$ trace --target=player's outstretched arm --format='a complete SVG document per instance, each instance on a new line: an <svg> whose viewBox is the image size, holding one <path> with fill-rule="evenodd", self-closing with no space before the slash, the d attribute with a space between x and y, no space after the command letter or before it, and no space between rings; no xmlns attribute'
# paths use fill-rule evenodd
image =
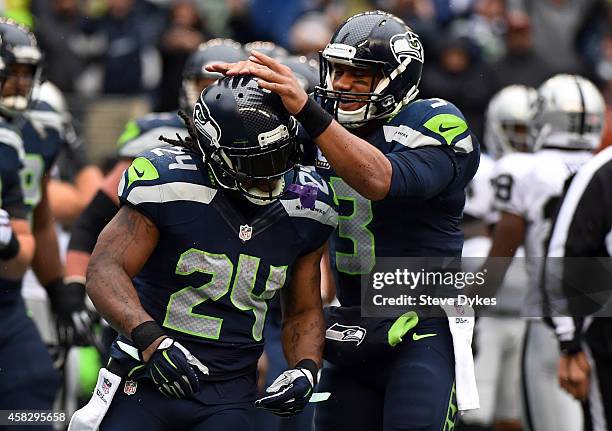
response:
<svg viewBox="0 0 612 431"><path fill-rule="evenodd" d="M72 233L68 247L65 269L66 278L79 283L84 287L87 266L98 237L105 226L119 211L119 203L117 195L117 189L124 172L130 166L131 160L120 160L103 180L93 199L79 216L72 228Z"/></svg>
<svg viewBox="0 0 612 431"><path fill-rule="evenodd" d="M33 258L35 245L34 239L30 231L29 224L25 219L9 219L8 215L4 210L0 210L0 237L3 237L0 241L0 250L6 255L0 259L0 277L9 280L18 280L23 277ZM16 248L14 252L10 252L11 244L14 238Z"/></svg>
<svg viewBox="0 0 612 431"><path fill-rule="evenodd" d="M338 123L307 95L290 69L264 54L253 51L250 60L233 64L221 63L208 66L206 69L230 75L240 75L251 74L257 77L261 87L274 92L280 96L286 109L301 123L320 149L338 176L361 195L371 200L382 200L388 195L392 177L392 164L382 152L366 141L351 133Z"/></svg>
<svg viewBox="0 0 612 431"><path fill-rule="evenodd" d="M54 281L63 279L63 267L60 256L56 230L55 229L53 217L49 203L48 184L50 180L47 173L41 183L42 196L40 201L34 210L33 219L33 227L32 232L36 242L36 247L34 257L32 263L32 268L42 285L46 286Z"/></svg>
<svg viewBox="0 0 612 431"><path fill-rule="evenodd" d="M87 292L99 313L112 324L116 330L129 337L137 326L145 322L154 320L143 308L131 280L140 270L156 247L159 236L159 232L155 225L145 216L128 206L124 206L103 230L100 235L91 257L87 271ZM158 343L152 343L152 352L156 348Z"/></svg>

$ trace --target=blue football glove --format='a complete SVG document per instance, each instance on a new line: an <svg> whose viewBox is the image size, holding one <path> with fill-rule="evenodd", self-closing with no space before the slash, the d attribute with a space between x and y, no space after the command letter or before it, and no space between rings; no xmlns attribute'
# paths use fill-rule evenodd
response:
<svg viewBox="0 0 612 431"><path fill-rule="evenodd" d="M255 405L257 407L265 409L279 416L290 416L303 411L312 395L314 387L316 383L316 367L314 370L301 367L297 364L296 368L285 371L265 390L268 395L256 400Z"/></svg>
<svg viewBox="0 0 612 431"><path fill-rule="evenodd" d="M180 399L191 398L199 391L199 380L195 369L207 375L209 371L207 367L198 360L183 346L171 338L165 338L151 356L146 366L149 375L159 391L167 397Z"/></svg>

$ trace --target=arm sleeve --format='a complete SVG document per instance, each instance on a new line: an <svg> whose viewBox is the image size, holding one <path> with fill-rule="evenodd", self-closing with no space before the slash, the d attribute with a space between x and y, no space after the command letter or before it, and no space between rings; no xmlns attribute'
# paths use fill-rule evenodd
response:
<svg viewBox="0 0 612 431"><path fill-rule="evenodd" d="M100 233L103 229L114 216L118 212L118 208L108 195L102 191L98 191L95 197L81 214L75 223L73 227L68 249L92 253Z"/></svg>
<svg viewBox="0 0 612 431"><path fill-rule="evenodd" d="M392 176L389 196L401 196L428 199L433 197L445 189L453 180L456 174L456 166L452 150L448 150L438 147L423 147L416 149L387 154L392 166Z"/></svg>

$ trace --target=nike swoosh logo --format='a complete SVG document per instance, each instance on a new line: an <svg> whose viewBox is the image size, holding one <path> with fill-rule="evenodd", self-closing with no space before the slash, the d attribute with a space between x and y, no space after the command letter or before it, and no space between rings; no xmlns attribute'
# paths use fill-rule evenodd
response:
<svg viewBox="0 0 612 431"><path fill-rule="evenodd" d="M421 334L421 335L414 333L413 333L412 337L413 341L417 341L421 339L430 337L437 336L437 334L435 333Z"/></svg>
<svg viewBox="0 0 612 431"><path fill-rule="evenodd" d="M137 175L139 178L143 177L144 173L144 171L138 171L138 170L134 165L134 170Z"/></svg>
<svg viewBox="0 0 612 431"><path fill-rule="evenodd" d="M457 126L444 127L443 125L440 125L438 130L439 130L440 133L444 133L448 131L456 128L460 126L455 125Z"/></svg>

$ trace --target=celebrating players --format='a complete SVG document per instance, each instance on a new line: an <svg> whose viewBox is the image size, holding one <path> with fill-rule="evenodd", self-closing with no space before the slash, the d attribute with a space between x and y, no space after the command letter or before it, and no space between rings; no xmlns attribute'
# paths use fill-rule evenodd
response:
<svg viewBox="0 0 612 431"><path fill-rule="evenodd" d="M440 99L416 100L424 57L420 38L399 19L383 11L356 14L340 25L322 54L322 81L315 91L322 105L309 98L289 69L268 56L253 51L249 62L212 66L211 70L221 71L229 75L250 74L257 76L260 87L280 95L287 110L296 116L319 149L317 168L333 187L340 204L339 226L329 245L341 308L332 309L326 324L350 329L358 340L349 344L341 337L327 336L325 354L332 366L324 369L319 390L333 393L327 402L321 403L315 414L317 430L355 429L409 429L436 430L454 424L456 412L455 393L461 411L478 407L470 349L472 319L451 319L463 321L452 336L449 320L442 318L420 318L414 315L385 320L360 318L360 278L370 273L380 256L460 256L463 240L459 226L465 197L464 189L478 167L479 147L460 111L449 102Z"/></svg>

